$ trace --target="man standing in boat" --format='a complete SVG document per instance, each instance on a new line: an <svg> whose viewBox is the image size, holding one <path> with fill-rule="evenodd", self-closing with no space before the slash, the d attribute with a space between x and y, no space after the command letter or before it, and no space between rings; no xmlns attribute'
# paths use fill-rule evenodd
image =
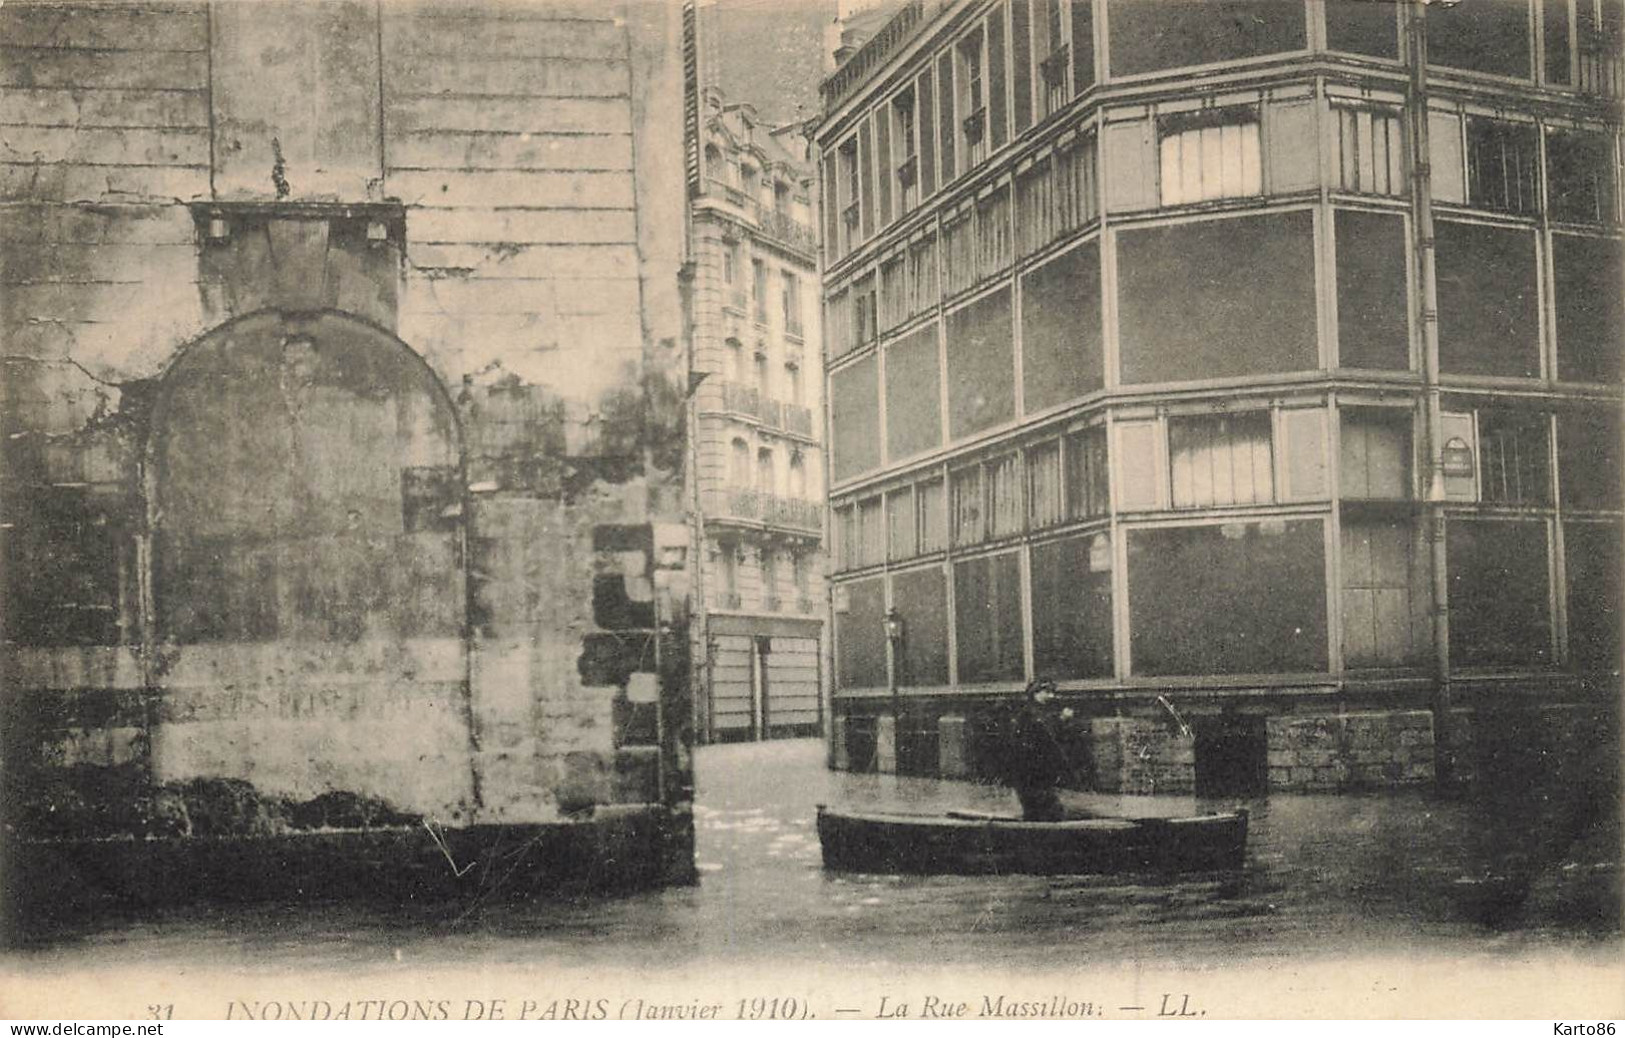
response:
<svg viewBox="0 0 1625 1038"><path fill-rule="evenodd" d="M1069 817L1059 798L1058 788L1073 772L1071 761L1062 744L1062 723L1070 717L1072 711L1055 707L1056 687L1051 681L1036 681L1028 686L1022 699L1007 715L998 729L995 746L995 766L998 778L1013 789L1021 803L1024 821L1060 821Z"/></svg>

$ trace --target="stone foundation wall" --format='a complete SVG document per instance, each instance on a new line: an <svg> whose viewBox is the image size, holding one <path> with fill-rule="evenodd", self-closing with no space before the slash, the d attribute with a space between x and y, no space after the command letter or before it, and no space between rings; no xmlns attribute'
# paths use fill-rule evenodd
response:
<svg viewBox="0 0 1625 1038"><path fill-rule="evenodd" d="M1432 781L1434 777L1433 719L1429 710L1369 712L1332 715L1272 717L1266 723L1268 782L1270 791L1313 792L1374 788Z"/></svg>
<svg viewBox="0 0 1625 1038"><path fill-rule="evenodd" d="M1195 742L1160 721L1129 717L1094 718L1089 725L1097 790L1131 794L1190 793L1195 789Z"/></svg>

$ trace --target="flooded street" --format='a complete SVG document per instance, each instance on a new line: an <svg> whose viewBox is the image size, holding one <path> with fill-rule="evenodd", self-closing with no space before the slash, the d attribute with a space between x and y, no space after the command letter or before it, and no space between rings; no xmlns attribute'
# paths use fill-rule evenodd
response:
<svg viewBox="0 0 1625 1038"><path fill-rule="evenodd" d="M1016 811L1015 798L1002 790L973 784L828 772L819 741L705 747L698 755L698 884L694 887L567 904L490 907L474 913L424 909L392 914L371 907L297 905L178 909L138 919L105 920L11 958L23 975L61 977L140 965L161 972L225 971L237 975L419 968L537 972L632 970L654 975L715 974L770 964L775 971L879 972L914 967L1024 970L1150 968L1208 969L1244 961L1263 966L1360 954L1512 960L1545 953L1601 955L1618 944L1618 822L1609 817L1556 847L1539 843L1559 828L1534 810L1519 815L1421 794L1274 797L1254 802L1248 866L1241 874L1184 878L912 877L837 875L823 871L813 819L815 803ZM1207 806L1187 797L1118 797L1078 794L1079 805L1130 814L1182 814Z"/></svg>

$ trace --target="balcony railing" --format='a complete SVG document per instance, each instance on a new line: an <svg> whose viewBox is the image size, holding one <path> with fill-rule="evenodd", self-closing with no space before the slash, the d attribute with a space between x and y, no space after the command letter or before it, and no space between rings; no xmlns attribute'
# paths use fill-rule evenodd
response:
<svg viewBox="0 0 1625 1038"><path fill-rule="evenodd" d="M791 433L810 438L813 436L812 415L810 409L804 406L788 403L782 404L783 423L782 428Z"/></svg>
<svg viewBox="0 0 1625 1038"><path fill-rule="evenodd" d="M776 400L767 398L762 400L760 415L763 422L774 429L784 429L783 414L783 404Z"/></svg>
<svg viewBox="0 0 1625 1038"><path fill-rule="evenodd" d="M816 229L788 213L749 195L723 179L712 177L708 179L708 194L717 197L742 210L747 221L762 234L809 254L817 249L818 239Z"/></svg>
<svg viewBox="0 0 1625 1038"><path fill-rule="evenodd" d="M770 524L804 530L821 530L821 510L818 505L811 501L795 498L773 497L766 500L770 502L769 513L763 517Z"/></svg>
<svg viewBox="0 0 1625 1038"><path fill-rule="evenodd" d="M742 604L741 597L739 593L735 591L724 591L719 594L718 599L718 607L724 609L740 609Z"/></svg>
<svg viewBox="0 0 1625 1038"><path fill-rule="evenodd" d="M762 404L760 392L757 387L742 383L727 381L721 383L724 410L747 415L760 419L762 415Z"/></svg>
<svg viewBox="0 0 1625 1038"><path fill-rule="evenodd" d="M825 110L831 110L883 63L898 46L910 37L917 26L925 19L926 7L924 0L910 0L904 7L830 76L821 85Z"/></svg>
<svg viewBox="0 0 1625 1038"><path fill-rule="evenodd" d="M797 598L796 605L796 612L803 614L809 614L813 613L815 608L813 600L809 596L803 595Z"/></svg>
<svg viewBox="0 0 1625 1038"><path fill-rule="evenodd" d="M734 489L727 492L726 502L727 514L735 518L756 520L766 518L763 514L763 495L753 489Z"/></svg>
<svg viewBox="0 0 1625 1038"><path fill-rule="evenodd" d="M779 612L782 606L782 602L779 596L770 594L763 597L763 602L764 610L768 612Z"/></svg>

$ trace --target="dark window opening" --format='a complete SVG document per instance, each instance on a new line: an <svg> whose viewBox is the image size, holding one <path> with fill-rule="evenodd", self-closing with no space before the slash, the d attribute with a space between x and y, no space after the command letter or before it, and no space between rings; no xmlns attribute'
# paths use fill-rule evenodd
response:
<svg viewBox="0 0 1625 1038"><path fill-rule="evenodd" d="M1549 208L1553 220L1594 223L1614 223L1616 219L1614 141L1611 135L1602 131L1549 130L1546 137Z"/></svg>
<svg viewBox="0 0 1625 1038"><path fill-rule="evenodd" d="M893 604L905 626L897 679L900 686L942 686L949 682L947 593L945 572L941 566L895 574L892 578Z"/></svg>
<svg viewBox="0 0 1625 1038"><path fill-rule="evenodd" d="M1175 675L1316 672L1327 668L1325 555L1321 520L1271 520L1131 531L1128 535L1128 588L1133 672L1145 676Z"/></svg>
<svg viewBox="0 0 1625 1038"><path fill-rule="evenodd" d="M1406 371L1410 367L1408 280L1405 223L1402 216L1341 209L1335 212L1339 362L1340 367Z"/></svg>
<svg viewBox="0 0 1625 1038"><path fill-rule="evenodd" d="M1535 126L1470 117L1467 121L1467 166L1469 203L1474 206L1519 214L1531 214L1539 210L1538 181L1538 158L1539 136Z"/></svg>
<svg viewBox="0 0 1625 1038"><path fill-rule="evenodd" d="M1625 560L1622 556L1621 528L1618 523L1566 523L1564 527L1564 554L1566 561L1569 663L1573 668L1590 671L1617 671L1621 665L1621 619L1625 614L1621 593L1621 574L1625 572Z"/></svg>
<svg viewBox="0 0 1625 1038"><path fill-rule="evenodd" d="M1540 376L1536 262L1534 235L1528 231L1442 220L1436 224L1440 367L1445 373L1533 378Z"/></svg>
<svg viewBox="0 0 1625 1038"><path fill-rule="evenodd" d="M1431 4L1427 11L1428 60L1430 65L1522 78L1530 77L1529 0L1468 0L1455 5Z"/></svg>
<svg viewBox="0 0 1625 1038"><path fill-rule="evenodd" d="M1548 416L1540 413L1486 410L1479 413L1479 458L1482 501L1493 503L1528 505L1548 505L1551 500L1548 423Z"/></svg>
<svg viewBox="0 0 1625 1038"><path fill-rule="evenodd" d="M1107 15L1110 74L1120 76L1300 50L1307 46L1305 6L1302 0L1109 0Z"/></svg>
<svg viewBox="0 0 1625 1038"><path fill-rule="evenodd" d="M880 465L879 404L876 361L872 354L830 375L830 386L832 475L837 480L842 480Z"/></svg>
<svg viewBox="0 0 1625 1038"><path fill-rule="evenodd" d="M1014 552L958 562L954 568L955 620L956 627L958 678L961 684L1020 680L1023 676L1023 633L1019 561Z"/></svg>
<svg viewBox="0 0 1625 1038"><path fill-rule="evenodd" d="M1544 79L1548 84L1565 85L1572 82L1569 5L1572 0L1542 0L1541 11L1543 20L1544 58ZM1591 0L1579 0L1584 5Z"/></svg>
<svg viewBox="0 0 1625 1038"><path fill-rule="evenodd" d="M1031 559L1034 677L1058 680L1081 678L1108 677L1113 673L1111 586L1112 551L1109 535L1102 533L1071 537L1032 547Z"/></svg>
<svg viewBox="0 0 1625 1038"><path fill-rule="evenodd" d="M1314 369L1318 363L1314 278L1316 266L1310 213L1291 212L1122 231L1118 234L1119 309L1123 383L1171 382ZM1182 286L1178 293L1169 292L1169 285Z"/></svg>
<svg viewBox="0 0 1625 1038"><path fill-rule="evenodd" d="M1618 510L1625 506L1621 485L1620 422L1618 410L1591 408L1560 413L1558 417L1559 477L1563 505L1566 510Z"/></svg>
<svg viewBox="0 0 1625 1038"><path fill-rule="evenodd" d="M885 611L883 582L879 577L841 585L836 589L837 606L835 611L836 675L839 689L887 687L886 642L883 620ZM841 598L845 599L846 609L841 608Z"/></svg>
<svg viewBox="0 0 1625 1038"><path fill-rule="evenodd" d="M1398 58L1398 12L1401 6L1389 0L1327 0L1325 7L1327 42L1329 49L1380 58Z"/></svg>
<svg viewBox="0 0 1625 1038"><path fill-rule="evenodd" d="M1014 417L1014 363L1010 289L1006 286L948 315L946 322L950 437L956 440Z"/></svg>
<svg viewBox="0 0 1625 1038"><path fill-rule="evenodd" d="M1091 240L1028 273L1023 278L1022 319L1023 379L1025 409L1029 414L1101 389L1104 383L1099 254L1098 242Z"/></svg>
<svg viewBox="0 0 1625 1038"><path fill-rule="evenodd" d="M1450 648L1452 663L1458 667L1547 664L1551 657L1546 523L1538 522L1450 519L1447 529L1447 567L1449 576Z"/></svg>
<svg viewBox="0 0 1625 1038"><path fill-rule="evenodd" d="M886 347L887 457L894 460L910 456L941 444L940 368L937 335L937 326L933 323Z"/></svg>

